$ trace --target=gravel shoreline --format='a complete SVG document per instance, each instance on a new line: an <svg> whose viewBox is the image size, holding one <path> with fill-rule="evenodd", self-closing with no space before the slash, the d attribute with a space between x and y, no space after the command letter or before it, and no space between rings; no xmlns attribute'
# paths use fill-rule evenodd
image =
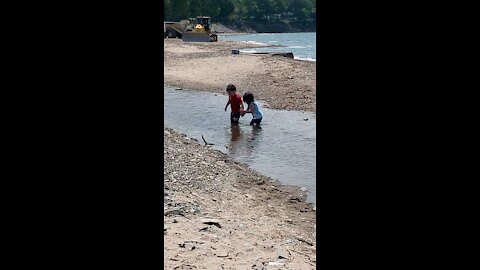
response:
<svg viewBox="0 0 480 270"><path fill-rule="evenodd" d="M179 87L185 90L199 90L225 94L226 85L234 83L241 94L250 91L254 93L256 98L266 103L273 109L306 111L316 113L316 63L277 56L255 55L235 55L231 54L231 49L240 49L262 47L274 47L256 45L238 42L223 41L208 43L185 43L179 39L166 39L164 45L164 83L175 87Z"/></svg>
<svg viewBox="0 0 480 270"><path fill-rule="evenodd" d="M212 149L169 128L164 128L164 269L315 269L316 261L316 212L312 209L312 205L305 202L306 194L296 187L281 186L277 181L257 173L245 165L232 160L222 152Z"/></svg>

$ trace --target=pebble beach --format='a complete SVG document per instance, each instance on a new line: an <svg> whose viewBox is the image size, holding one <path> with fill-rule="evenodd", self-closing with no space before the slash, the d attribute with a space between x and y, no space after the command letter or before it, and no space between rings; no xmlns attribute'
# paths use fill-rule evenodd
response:
<svg viewBox="0 0 480 270"><path fill-rule="evenodd" d="M316 209L306 201L306 194L298 187L286 186L271 178L260 174L244 164L234 161L225 154L164 125L164 269L316 269ZM274 109L316 112L316 67L315 63L277 56L259 55L233 55L230 50L257 47L259 45L222 41L211 43L185 43L178 39L166 39L164 45L164 83L182 91L192 90L213 92L225 95L225 87L231 83L235 84L240 94L249 91L255 93L255 97Z"/></svg>

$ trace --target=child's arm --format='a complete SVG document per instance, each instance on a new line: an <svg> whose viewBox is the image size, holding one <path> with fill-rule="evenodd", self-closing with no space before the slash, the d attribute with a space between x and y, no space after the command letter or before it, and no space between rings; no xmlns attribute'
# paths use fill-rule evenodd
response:
<svg viewBox="0 0 480 270"><path fill-rule="evenodd" d="M226 111L229 104L230 104L230 100L229 100L226 105L225 107L225 111Z"/></svg>
<svg viewBox="0 0 480 270"><path fill-rule="evenodd" d="M253 103L250 103L249 108L246 110L241 109L241 112L246 113L253 113L254 108L253 105L254 107Z"/></svg>

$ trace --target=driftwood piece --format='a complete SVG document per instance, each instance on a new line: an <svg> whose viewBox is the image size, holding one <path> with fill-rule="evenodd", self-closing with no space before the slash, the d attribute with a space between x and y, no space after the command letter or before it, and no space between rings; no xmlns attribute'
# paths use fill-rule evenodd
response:
<svg viewBox="0 0 480 270"><path fill-rule="evenodd" d="M242 53L238 50L234 49L233 51L232 49L232 54L240 54L257 55L266 55L277 56L281 56L294 59L294 56L292 52L247 52L249 53L243 52Z"/></svg>
<svg viewBox="0 0 480 270"><path fill-rule="evenodd" d="M289 52L285 53L273 53L272 56L281 56L289 58L294 58L294 57L293 53Z"/></svg>
<svg viewBox="0 0 480 270"><path fill-rule="evenodd" d="M207 142L204 137L202 133L202 138L206 146L207 145L215 145L211 143L209 143Z"/></svg>

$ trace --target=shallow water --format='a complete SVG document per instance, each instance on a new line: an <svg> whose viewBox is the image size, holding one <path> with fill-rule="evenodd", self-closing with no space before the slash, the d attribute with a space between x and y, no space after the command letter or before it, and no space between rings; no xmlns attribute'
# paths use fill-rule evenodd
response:
<svg viewBox="0 0 480 270"><path fill-rule="evenodd" d="M232 127L230 123L230 106L225 113L224 108L227 101L227 96L204 92L175 90L169 87L164 87L164 97L165 105L164 109L165 125L183 133L202 142L202 134L208 143L215 143L212 148L222 151L238 161L245 163L258 172L278 180L284 184L305 187L308 192L307 201L315 203L316 185L316 120L314 114L304 112L275 110L263 108L264 118L261 125L261 129L254 128L249 125L252 116L248 114L241 118L239 125ZM257 102L262 106L263 102Z"/></svg>
<svg viewBox="0 0 480 270"><path fill-rule="evenodd" d="M242 49L241 52L291 52L294 54L294 58L299 60L316 61L316 32L309 32L307 33L280 33L237 35L220 36L220 40L225 40L242 42L254 44L281 45L285 47Z"/></svg>

